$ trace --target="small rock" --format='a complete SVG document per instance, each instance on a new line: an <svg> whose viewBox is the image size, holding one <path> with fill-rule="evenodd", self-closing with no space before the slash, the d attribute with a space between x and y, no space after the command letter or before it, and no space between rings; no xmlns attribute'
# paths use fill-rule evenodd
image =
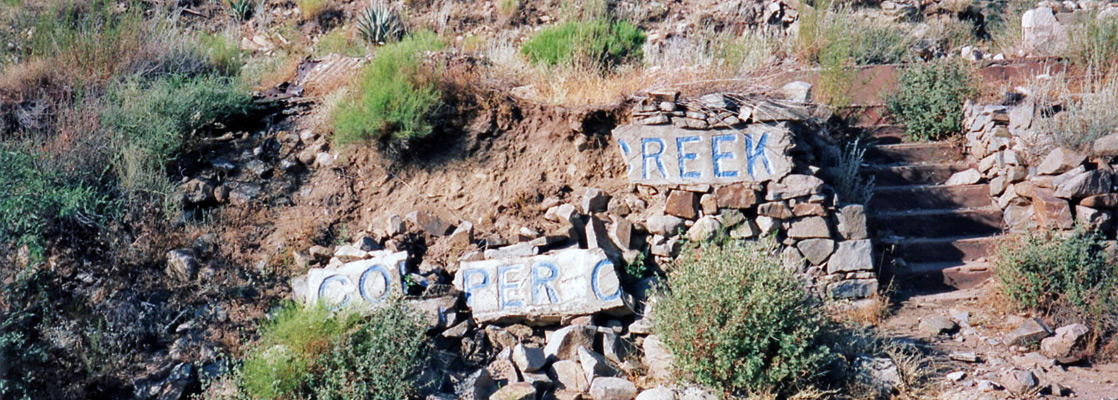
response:
<svg viewBox="0 0 1118 400"><path fill-rule="evenodd" d="M422 229L429 234L435 236L443 236L450 232L451 225L440 218L424 211L413 211L404 216L407 220Z"/></svg>
<svg viewBox="0 0 1118 400"><path fill-rule="evenodd" d="M665 213L669 215L691 220L695 219L698 215L697 202L697 195L693 192L682 190L676 190L671 192L668 196L665 208Z"/></svg>
<svg viewBox="0 0 1118 400"><path fill-rule="evenodd" d="M828 239L806 239L797 243L796 247L812 265L819 265L826 261L834 251L835 245L835 241Z"/></svg>
<svg viewBox="0 0 1118 400"><path fill-rule="evenodd" d="M403 218L398 215L393 215L386 219L386 225L385 231L386 235L390 237L405 233L407 232L407 226Z"/></svg>
<svg viewBox="0 0 1118 400"><path fill-rule="evenodd" d="M919 325L919 330L925 334L934 335L949 333L958 329L958 325L949 318L942 316L931 316L922 319Z"/></svg>
<svg viewBox="0 0 1118 400"><path fill-rule="evenodd" d="M831 238L829 225L823 217L814 217L808 217L800 218L792 221L786 235L790 238L802 239L805 238Z"/></svg>
<svg viewBox="0 0 1118 400"><path fill-rule="evenodd" d="M606 211L611 197L610 195L596 188L588 188L584 193L582 199L582 209L585 214L593 214L591 213Z"/></svg>
<svg viewBox="0 0 1118 400"><path fill-rule="evenodd" d="M811 92L812 86L810 83L801 81L795 81L782 86L781 91L785 98L793 102L806 103L811 100Z"/></svg>
<svg viewBox="0 0 1118 400"><path fill-rule="evenodd" d="M1048 154L1037 168L1037 175L1056 175L1073 169L1081 165L1087 156L1065 148L1057 148Z"/></svg>
<svg viewBox="0 0 1118 400"><path fill-rule="evenodd" d="M744 183L737 183L721 186L715 189L714 193L717 204L720 208L743 209L747 209L756 205L757 199L756 191L750 186Z"/></svg>
<svg viewBox="0 0 1118 400"><path fill-rule="evenodd" d="M972 168L967 170L958 172L952 175L944 185L950 186L955 185L969 185L977 183L983 178L982 173L976 169Z"/></svg>
<svg viewBox="0 0 1118 400"><path fill-rule="evenodd" d="M598 378L603 377L613 377L618 375L618 371L610 365L603 355L596 352L585 347L581 347L577 350L579 360L585 374L588 382L592 382Z"/></svg>
<svg viewBox="0 0 1118 400"><path fill-rule="evenodd" d="M1053 358L1062 363L1073 363L1077 361L1082 357L1073 353L1077 346L1081 345L1081 339L1089 332L1089 328L1085 325L1076 323L1055 329L1055 335L1041 340L1041 352L1047 357Z"/></svg>
<svg viewBox="0 0 1118 400"><path fill-rule="evenodd" d="M535 386L530 383L524 382L517 382L504 386L488 398L491 400L535 400L537 392Z"/></svg>
<svg viewBox="0 0 1118 400"><path fill-rule="evenodd" d="M647 369L648 375L654 379L662 381L669 381L673 378L672 371L674 361L674 357L669 351L657 335L650 335L643 341L643 347L644 353L643 362Z"/></svg>
<svg viewBox="0 0 1118 400"><path fill-rule="evenodd" d="M837 214L838 225L838 229L843 238L847 240L859 240L868 238L868 232L866 226L866 218L863 205L848 205L840 208Z"/></svg>
<svg viewBox="0 0 1118 400"><path fill-rule="evenodd" d="M585 392L589 387L585 373L577 361L571 360L562 360L552 363L550 369L550 376L555 380L557 389L564 389L576 392Z"/></svg>
<svg viewBox="0 0 1118 400"><path fill-rule="evenodd" d="M182 185L183 199L186 203L193 204L197 204L204 203L215 200L214 187L209 183L205 181L197 179L192 179Z"/></svg>
<svg viewBox="0 0 1118 400"><path fill-rule="evenodd" d="M527 346L523 344L519 344L513 347L512 358L521 372L533 372L542 369L546 363L547 358L541 348L534 346Z"/></svg>
<svg viewBox="0 0 1118 400"><path fill-rule="evenodd" d="M593 327L586 325L572 325L557 330L551 334L543 351L546 357L550 360L566 360L576 358L578 348L583 347L592 348L596 332Z"/></svg>
<svg viewBox="0 0 1118 400"><path fill-rule="evenodd" d="M640 393L636 398L636 400L676 400L677 398L675 391L665 387L660 386Z"/></svg>
<svg viewBox="0 0 1118 400"><path fill-rule="evenodd" d="M177 281L182 282L192 280L198 269L198 264L195 259L192 251L188 249L176 249L166 253L167 263L165 272L168 277Z"/></svg>
<svg viewBox="0 0 1118 400"><path fill-rule="evenodd" d="M978 355L974 352L953 352L949 354L949 359L962 362L975 363L979 361Z"/></svg>
<svg viewBox="0 0 1118 400"><path fill-rule="evenodd" d="M1030 371L1020 370L1015 369L1006 372L1002 377L1000 381L1007 391L1017 395L1022 395L1037 387L1039 384L1037 377Z"/></svg>
<svg viewBox="0 0 1118 400"><path fill-rule="evenodd" d="M715 237L722 230L722 225L715 216L704 216L695 222L693 226L688 230L687 235L688 239L694 242L700 242L709 240Z"/></svg>
<svg viewBox="0 0 1118 400"><path fill-rule="evenodd" d="M868 238L861 240L851 240L840 242L828 261L827 270L829 273L862 271L873 271L873 266L872 243Z"/></svg>
<svg viewBox="0 0 1118 400"><path fill-rule="evenodd" d="M875 389L880 393L885 394L891 393L894 389L902 383L897 365L889 358L885 357L876 357L858 356L855 360L856 375L861 382L866 385Z"/></svg>
<svg viewBox="0 0 1118 400"><path fill-rule="evenodd" d="M1043 339L1051 335L1052 331L1049 327L1037 318L1029 318L1023 322L1013 331L1007 335L1005 341L1008 345L1015 346L1031 346L1037 344Z"/></svg>
<svg viewBox="0 0 1118 400"><path fill-rule="evenodd" d="M965 372L961 371L956 371L947 374L945 378L949 381L956 382L960 381L965 378L966 374Z"/></svg>
<svg viewBox="0 0 1118 400"><path fill-rule="evenodd" d="M589 393L596 400L633 400L637 393L635 385L626 379L613 377L602 377L596 379L591 383Z"/></svg>
<svg viewBox="0 0 1118 400"><path fill-rule="evenodd" d="M670 215L655 215L647 219L647 226L650 232L659 235L667 237L675 234L685 227L685 221L681 218Z"/></svg>

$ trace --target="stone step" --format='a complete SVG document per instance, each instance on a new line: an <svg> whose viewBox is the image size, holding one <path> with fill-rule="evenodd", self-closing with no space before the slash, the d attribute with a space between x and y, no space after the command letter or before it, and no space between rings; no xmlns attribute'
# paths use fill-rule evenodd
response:
<svg viewBox="0 0 1118 400"><path fill-rule="evenodd" d="M1002 211L995 205L986 207L977 208L917 210L874 212L869 216L870 224L879 237L893 236L934 238L967 235L992 235L1002 232Z"/></svg>
<svg viewBox="0 0 1118 400"><path fill-rule="evenodd" d="M880 125L862 126L858 126L846 128L846 132L855 137L860 137L870 140L867 142L881 145L897 144L904 142L904 126L898 125L894 125L878 124Z"/></svg>
<svg viewBox="0 0 1118 400"><path fill-rule="evenodd" d="M945 286L957 289L968 289L980 285L993 276L994 269L992 264L982 261L972 262L943 262L921 263L908 263L896 267L894 272L897 276L918 286Z"/></svg>
<svg viewBox="0 0 1118 400"><path fill-rule="evenodd" d="M893 255L908 262L965 262L986 259L994 254L999 238L996 236L951 236L947 237L927 238L903 238L893 242L894 250Z"/></svg>
<svg viewBox="0 0 1118 400"><path fill-rule="evenodd" d="M891 186L918 185L937 185L945 183L952 174L971 168L966 163L930 163L926 164L884 166L871 166L862 168L862 171L874 177L874 182L878 187Z"/></svg>
<svg viewBox="0 0 1118 400"><path fill-rule="evenodd" d="M948 142L927 142L925 143L906 143L879 145L868 147L865 156L865 161L872 164L884 165L930 163L958 162L965 158L961 147L954 143Z"/></svg>
<svg viewBox="0 0 1118 400"><path fill-rule="evenodd" d="M893 211L923 209L976 208L993 205L993 200L989 195L989 188L987 184L974 184L972 185L955 185L951 186L933 185L884 186L876 188L870 203L870 209L881 211Z"/></svg>

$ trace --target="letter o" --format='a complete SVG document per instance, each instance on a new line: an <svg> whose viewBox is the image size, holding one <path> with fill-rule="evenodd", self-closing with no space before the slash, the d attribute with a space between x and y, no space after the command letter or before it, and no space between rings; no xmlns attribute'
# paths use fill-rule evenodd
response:
<svg viewBox="0 0 1118 400"><path fill-rule="evenodd" d="M388 273L384 266L380 265L373 265L362 273L359 280L359 293L364 300L373 303L378 303L384 300L391 291L390 280ZM366 289L366 284L371 272L379 273L383 283L384 291L379 297L371 297Z"/></svg>
<svg viewBox="0 0 1118 400"><path fill-rule="evenodd" d="M350 284L350 280L346 277L341 275L331 275L321 281L318 290L318 300L321 301L326 298L327 285L332 282L336 282L344 288ZM333 305L333 307L339 307L347 305L351 301L349 293L345 293L343 298L340 302Z"/></svg>
<svg viewBox="0 0 1118 400"><path fill-rule="evenodd" d="M614 292L608 295L601 292L600 281L600 272L603 267L613 268L614 266L612 262L608 259L603 259L594 266L591 278L591 288L597 298L603 301L610 301L619 298L621 294L621 287L620 282L617 282L617 286Z"/></svg>

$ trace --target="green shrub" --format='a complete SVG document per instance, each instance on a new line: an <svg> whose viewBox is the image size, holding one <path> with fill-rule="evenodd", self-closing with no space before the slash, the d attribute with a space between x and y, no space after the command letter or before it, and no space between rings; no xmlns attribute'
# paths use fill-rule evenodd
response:
<svg viewBox="0 0 1118 400"><path fill-rule="evenodd" d="M891 24L871 24L862 30L855 27L849 28L854 34L851 52L855 63L859 65L880 64L893 64L908 60L915 39L898 26Z"/></svg>
<svg viewBox="0 0 1118 400"><path fill-rule="evenodd" d="M244 64L241 51L238 47L237 43L230 35L222 33L215 34L205 34L201 35L198 45L198 52L206 58L211 66L219 73L226 76L232 76L237 75Z"/></svg>
<svg viewBox="0 0 1118 400"><path fill-rule="evenodd" d="M970 74L966 66L960 63L947 60L929 63L915 64L904 71L900 78L898 91L887 98L886 103L889 111L897 121L906 125L906 134L913 139L922 140L939 140L960 132L962 120L962 107L967 97L973 93Z"/></svg>
<svg viewBox="0 0 1118 400"><path fill-rule="evenodd" d="M343 29L335 29L319 39L314 48L314 55L318 58L322 58L331 54L338 54L349 57L362 57L368 52L363 44L355 40L351 40Z"/></svg>
<svg viewBox="0 0 1118 400"><path fill-rule="evenodd" d="M378 50L373 61L363 68L358 79L355 95L339 104L334 115L335 138L340 144L371 140L383 141L392 146L407 147L409 142L426 137L432 133L431 115L440 105L441 93L436 84L436 79L424 65L424 52L440 49L443 45L432 32L422 32L409 36L400 42L384 46Z"/></svg>
<svg viewBox="0 0 1118 400"><path fill-rule="evenodd" d="M70 176L55 168L40 155L27 146L0 143L0 222L0 242L9 243L14 240L21 244L34 246L38 243L45 228L58 221L79 218L96 221L98 216L107 211L111 203L108 197L95 187L83 181L78 177Z"/></svg>
<svg viewBox="0 0 1118 400"><path fill-rule="evenodd" d="M162 184L169 182L162 170L164 163L181 150L193 131L221 117L244 113L252 99L232 78L204 75L195 77L170 76L150 81L132 79L113 87L108 96L109 104L101 115L102 125L110 131L115 152L113 166L122 187L128 193L144 193L165 194Z"/></svg>
<svg viewBox="0 0 1118 400"><path fill-rule="evenodd" d="M376 310L354 331L342 341L338 343L320 361L323 373L315 375L311 383L316 398L322 400L364 399L375 400L391 400L412 398L416 384L407 378L414 375L422 365L425 356L426 342L423 323L405 307L394 305Z"/></svg>
<svg viewBox="0 0 1118 400"><path fill-rule="evenodd" d="M325 12L330 7L329 0L296 0L297 5L301 12L301 17L305 20L312 20L317 18Z"/></svg>
<svg viewBox="0 0 1118 400"><path fill-rule="evenodd" d="M310 394L319 399L404 399L412 392L413 384L407 378L423 363L425 338L422 323L401 303L392 303L364 315L347 311L334 312L323 307L286 306L262 330L260 339L254 346L237 373L239 389L244 394L254 399L303 398Z"/></svg>
<svg viewBox="0 0 1118 400"><path fill-rule="evenodd" d="M669 287L658 290L658 301L653 315L655 331L676 358L675 366L683 378L729 393L763 392L784 393L811 386L814 380L822 375L835 357L823 341L826 323L815 302L799 280L781 265L771 242L752 242L730 241L724 245L704 244L690 247L678 260L687 260L674 266L669 275Z"/></svg>
<svg viewBox="0 0 1118 400"><path fill-rule="evenodd" d="M1067 307L1081 316L1089 317L1099 323L1107 323L1118 311L1118 301L1112 292L1118 283L1118 265L1108 265L1102 253L1102 237L1100 233L1078 228L1071 232L1048 231L1007 238L996 250L995 269L1001 292L1019 308L1047 313L1056 313Z"/></svg>
<svg viewBox="0 0 1118 400"><path fill-rule="evenodd" d="M644 33L637 27L626 21L612 21L602 18L588 21L571 21L545 28L523 44L521 51L533 64L551 66L563 64L584 62L591 63L604 69L632 60L640 60L642 56L641 48L646 38Z"/></svg>

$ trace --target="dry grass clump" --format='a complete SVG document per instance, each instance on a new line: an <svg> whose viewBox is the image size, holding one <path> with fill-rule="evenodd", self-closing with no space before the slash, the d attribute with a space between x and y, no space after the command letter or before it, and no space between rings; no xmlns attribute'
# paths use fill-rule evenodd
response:
<svg viewBox="0 0 1118 400"><path fill-rule="evenodd" d="M1030 95L1040 111L1034 122L1034 129L1038 134L1038 138L1051 142L1036 144L1041 152L1054 145L1078 149L1084 149L1098 138L1118 131L1118 89L1118 79L1111 75L1096 74L1094 70L1089 69L1083 79L1073 80L1064 74L1033 80L1028 88ZM1063 110L1057 113L1051 112L1057 109Z"/></svg>

